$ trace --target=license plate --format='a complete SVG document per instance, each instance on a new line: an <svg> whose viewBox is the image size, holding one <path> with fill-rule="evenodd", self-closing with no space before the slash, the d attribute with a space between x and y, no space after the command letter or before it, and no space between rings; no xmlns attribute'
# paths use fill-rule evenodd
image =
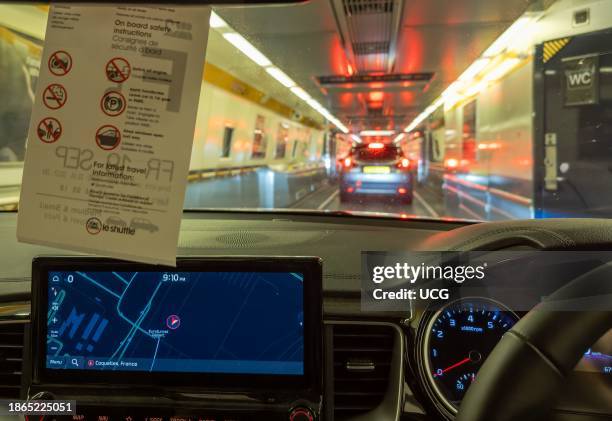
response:
<svg viewBox="0 0 612 421"><path fill-rule="evenodd" d="M363 169L363 173L370 174L389 174L391 169L387 166L365 166Z"/></svg>

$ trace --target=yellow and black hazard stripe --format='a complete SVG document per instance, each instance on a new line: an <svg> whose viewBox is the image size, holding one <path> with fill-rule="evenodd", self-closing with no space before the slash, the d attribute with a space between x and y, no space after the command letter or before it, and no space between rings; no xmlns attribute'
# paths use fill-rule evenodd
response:
<svg viewBox="0 0 612 421"><path fill-rule="evenodd" d="M562 38L545 42L544 41L543 48L543 62L546 63L551 59L562 49L568 44L571 39L570 37L565 37L567 38Z"/></svg>

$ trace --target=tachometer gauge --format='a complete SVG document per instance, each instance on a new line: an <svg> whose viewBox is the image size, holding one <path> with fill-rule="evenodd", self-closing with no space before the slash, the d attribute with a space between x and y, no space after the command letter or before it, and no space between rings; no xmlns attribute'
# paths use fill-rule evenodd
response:
<svg viewBox="0 0 612 421"><path fill-rule="evenodd" d="M471 383L475 380L478 370L501 338L518 320L518 316L502 304L486 298L467 298L451 302L436 312L427 325L423 343L424 370L428 381L433 390L444 405L453 412L455 412Z"/></svg>

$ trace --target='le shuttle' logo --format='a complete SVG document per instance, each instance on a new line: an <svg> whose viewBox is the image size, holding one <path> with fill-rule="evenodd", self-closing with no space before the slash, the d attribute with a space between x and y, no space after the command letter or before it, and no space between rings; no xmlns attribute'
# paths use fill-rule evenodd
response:
<svg viewBox="0 0 612 421"><path fill-rule="evenodd" d="M95 217L91 217L93 218L89 218L86 222L86 229L89 234L94 235L99 234L102 229L102 224L101 220Z"/></svg>

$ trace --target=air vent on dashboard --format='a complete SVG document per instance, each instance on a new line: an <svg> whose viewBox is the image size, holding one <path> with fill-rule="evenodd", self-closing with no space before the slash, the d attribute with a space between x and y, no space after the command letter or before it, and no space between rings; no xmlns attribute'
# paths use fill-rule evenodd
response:
<svg viewBox="0 0 612 421"><path fill-rule="evenodd" d="M359 280L362 276L359 274L345 273L333 272L326 272L323 274L324 280Z"/></svg>
<svg viewBox="0 0 612 421"><path fill-rule="evenodd" d="M19 398L21 384L22 362L25 322L0 322L0 398Z"/></svg>
<svg viewBox="0 0 612 421"><path fill-rule="evenodd" d="M373 410L382 403L390 383L390 371L395 335L394 329L390 326L382 325L334 324L333 328L334 388L334 412L335 420L341 420Z"/></svg>

